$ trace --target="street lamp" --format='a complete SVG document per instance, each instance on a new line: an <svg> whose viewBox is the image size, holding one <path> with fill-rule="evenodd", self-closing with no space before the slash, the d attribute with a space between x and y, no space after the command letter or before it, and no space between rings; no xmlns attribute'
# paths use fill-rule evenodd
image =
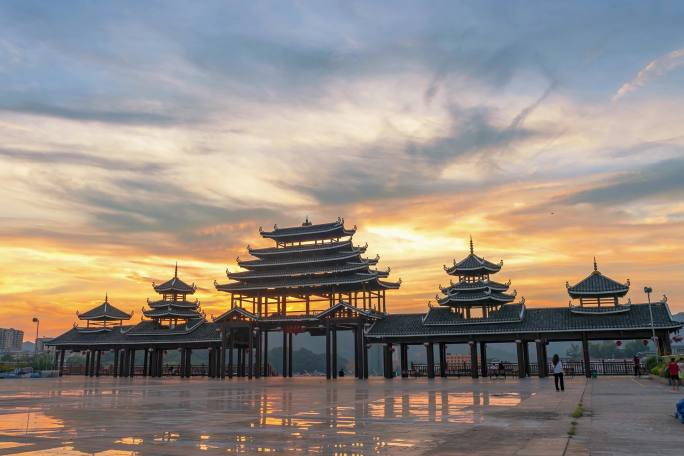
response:
<svg viewBox="0 0 684 456"><path fill-rule="evenodd" d="M33 317L32 322L36 323L36 335L34 347L34 355L37 354L38 346L39 326L39 320L37 317Z"/></svg>
<svg viewBox="0 0 684 456"><path fill-rule="evenodd" d="M656 351L658 358L660 355L659 344L658 344L655 333L653 316L651 303L650 299L650 295L653 291L651 287L644 287L644 292L647 296L649 307L650 320L651 324L652 334L652 339L656 347Z"/></svg>

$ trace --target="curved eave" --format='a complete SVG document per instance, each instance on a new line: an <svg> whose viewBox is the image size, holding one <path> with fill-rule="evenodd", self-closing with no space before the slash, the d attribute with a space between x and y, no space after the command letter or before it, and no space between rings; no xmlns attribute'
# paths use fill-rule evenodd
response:
<svg viewBox="0 0 684 456"><path fill-rule="evenodd" d="M156 312L152 311L150 312L143 312L144 315L149 318L163 318L167 317L190 318L201 318L201 315L199 313L191 312L175 312L172 310L164 312Z"/></svg>
<svg viewBox="0 0 684 456"><path fill-rule="evenodd" d="M161 308L165 308L169 306L185 309L193 309L198 307L199 302L179 301L148 301L148 306L154 309Z"/></svg>
<svg viewBox="0 0 684 456"><path fill-rule="evenodd" d="M480 296L476 297L464 296L460 299L459 299L454 295L447 296L443 298L439 298L437 301L439 305L460 304L460 305L465 304L473 303L482 304L487 302L498 303L509 303L515 301L515 296L509 295L501 295L499 296L491 294L493 295Z"/></svg>
<svg viewBox="0 0 684 456"><path fill-rule="evenodd" d="M356 274L360 277L354 278L350 277L339 280L302 281L301 283L284 283L278 284L268 283L264 284L239 282L224 284L215 284L215 287L218 291L229 292L262 291L267 290L290 289L316 289L332 287L341 287L349 285L368 284L376 284L380 288L398 288L400 283L396 283L380 281L376 274Z"/></svg>
<svg viewBox="0 0 684 456"><path fill-rule="evenodd" d="M320 276L329 275L344 272L351 272L367 270L370 264L369 262L361 262L357 264L355 263L347 264L334 268L328 268L328 270L324 270L313 268L309 268L298 271L291 272L287 270L279 270L259 272L250 271L244 272L230 273L226 274L229 279L238 281L245 280L293 277Z"/></svg>
<svg viewBox="0 0 684 456"><path fill-rule="evenodd" d="M294 255L306 253L340 250L352 246L352 240L328 243L322 244L308 244L300 246L293 246L273 248L253 249L248 246L248 252L255 257L264 257L290 255Z"/></svg>
<svg viewBox="0 0 684 456"><path fill-rule="evenodd" d="M346 229L342 223L335 223L333 224L327 224L324 226L298 227L281 229L277 229L269 232L261 231L260 235L264 238L270 239L282 242L292 241L293 242L310 240L314 240L352 236L356 233L356 229Z"/></svg>
<svg viewBox="0 0 684 456"><path fill-rule="evenodd" d="M485 265L471 268L466 268L457 266L453 266L445 270L450 275L472 275L486 273L496 273L501 270L501 266L492 267Z"/></svg>
<svg viewBox="0 0 684 456"><path fill-rule="evenodd" d="M462 284L464 283L460 282L444 288L440 288L441 291L446 294L450 294L464 292L480 292L486 290L490 290L496 292L504 292L508 290L510 286L509 284L502 284L495 282L483 282L479 283L474 286L467 286Z"/></svg>
<svg viewBox="0 0 684 456"><path fill-rule="evenodd" d="M344 252L343 254L327 256L307 257L299 258L295 257L273 262L258 260L237 261L239 266L246 269L267 268L269 267L276 268L299 264L320 263L329 263L342 261L357 257L364 253L365 249L358 248L360 249L349 252Z"/></svg>
<svg viewBox="0 0 684 456"><path fill-rule="evenodd" d="M82 314L78 316L79 320L98 321L115 321L128 320L133 316L129 314L122 316L108 315L104 314L92 316L85 316Z"/></svg>
<svg viewBox="0 0 684 456"><path fill-rule="evenodd" d="M568 293L572 298L589 297L602 297L609 296L624 297L630 289L626 288L618 290L596 291L591 290L587 291L573 291L572 287L568 289Z"/></svg>

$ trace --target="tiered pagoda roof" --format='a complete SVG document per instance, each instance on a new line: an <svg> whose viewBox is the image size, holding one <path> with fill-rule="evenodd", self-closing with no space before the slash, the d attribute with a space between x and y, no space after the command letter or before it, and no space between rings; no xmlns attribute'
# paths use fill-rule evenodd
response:
<svg viewBox="0 0 684 456"><path fill-rule="evenodd" d="M173 278L159 285L153 283L153 287L156 292L162 295L162 299L154 301L147 300L149 308L142 311L145 317L153 319L159 323L163 320L173 321L175 326L179 321L187 323L193 320L199 321L204 319L204 315L201 312L199 300L187 301L187 295L192 295L196 290L195 284L189 285L181 280L178 276L178 266L176 265Z"/></svg>
<svg viewBox="0 0 684 456"><path fill-rule="evenodd" d="M620 283L602 274L598 269L596 258L594 258L594 270L585 278L576 284L571 286L567 281L566 285L568 293L573 300L579 300L579 305L573 305L571 300L569 304L572 311L576 313L600 313L623 312L629 309L630 303L624 304L620 304L619 299L627 294L630 285L629 279L624 283Z"/></svg>
<svg viewBox="0 0 684 456"><path fill-rule="evenodd" d="M444 269L449 275L459 277L457 282L450 281L450 287L440 287L443 296L436 295L437 303L441 306L449 306L457 308L465 308L473 306L490 306L494 307L511 302L515 299L517 292L507 293L511 282L503 283L490 280L490 275L499 272L503 264L502 260L497 264L488 261L474 253L474 245L471 237L470 242L470 254L459 262L454 261L451 267L444 266Z"/></svg>
<svg viewBox="0 0 684 456"><path fill-rule="evenodd" d="M104 321L119 321L130 320L132 315L121 310L112 305L108 300L108 295L106 294L104 302L96 307L87 311L88 312L81 313L77 312L77 317L81 320L106 322Z"/></svg>
<svg viewBox="0 0 684 456"><path fill-rule="evenodd" d="M577 298L592 297L624 297L629 290L630 284L629 279L624 283L620 283L602 274L598 269L596 260L594 257L594 270L585 278L573 286L566 282L568 293L573 299Z"/></svg>
<svg viewBox="0 0 684 456"><path fill-rule="evenodd" d="M357 228L347 229L342 218L333 223L313 224L307 219L300 227L276 228L269 232L260 230L261 237L276 240L276 247L254 249L248 246L248 251L253 258L248 260L237 259L238 265L247 271L235 272L227 271L227 275L233 282L222 284L215 283L216 290L250 296L275 294L289 290L295 290L303 294L310 293L346 292L352 290L373 290L396 289L401 283L381 280L389 276L389 270L381 271L370 267L377 264L379 257L369 259L362 256L368 246L354 246L352 238Z"/></svg>

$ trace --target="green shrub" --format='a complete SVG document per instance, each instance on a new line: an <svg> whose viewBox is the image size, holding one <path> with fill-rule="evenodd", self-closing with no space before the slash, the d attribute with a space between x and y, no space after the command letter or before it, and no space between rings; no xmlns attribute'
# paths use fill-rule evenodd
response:
<svg viewBox="0 0 684 456"><path fill-rule="evenodd" d="M646 369L650 372L655 367L658 365L658 358L655 356L651 356L646 359L645 364Z"/></svg>

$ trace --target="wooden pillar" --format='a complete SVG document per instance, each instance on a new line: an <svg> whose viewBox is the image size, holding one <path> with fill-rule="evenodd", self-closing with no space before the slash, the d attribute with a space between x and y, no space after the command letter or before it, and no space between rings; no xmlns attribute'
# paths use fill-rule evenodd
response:
<svg viewBox="0 0 684 456"><path fill-rule="evenodd" d="M189 379L192 375L192 349L187 347L186 352L186 363L185 361L186 366L185 377ZM211 350L214 354L214 360L216 357L216 350ZM215 368L213 373L215 378Z"/></svg>
<svg viewBox="0 0 684 456"><path fill-rule="evenodd" d="M58 370L59 364L59 354L61 350L59 350L55 347L54 357L53 364L53 370Z"/></svg>
<svg viewBox="0 0 684 456"><path fill-rule="evenodd" d="M538 376L540 378L545 378L547 373L546 370L546 360L544 355L544 351L543 342L539 339L535 340L535 345L537 354Z"/></svg>
<svg viewBox="0 0 684 456"><path fill-rule="evenodd" d="M369 349L363 329L361 331L362 350L363 372L363 378L367 380L369 376L368 355L368 349Z"/></svg>
<svg viewBox="0 0 684 456"><path fill-rule="evenodd" d="M263 334L263 345L262 349L263 367L263 375L269 377L270 373L268 369L268 331L264 329Z"/></svg>
<svg viewBox="0 0 684 456"><path fill-rule="evenodd" d="M155 376L155 372L154 368L155 362L155 350L152 348L148 348L148 353L149 353L147 370L148 376L153 377Z"/></svg>
<svg viewBox="0 0 684 456"><path fill-rule="evenodd" d="M359 347L359 335L358 337L359 328L355 326L352 330L354 346L354 371L356 379L360 378L359 374L360 370ZM358 298L356 295L355 299L358 300Z"/></svg>
<svg viewBox="0 0 684 456"><path fill-rule="evenodd" d="M517 359L518 369L519 378L523 378L526 376L525 369L525 362L523 350L523 344L522 340L516 340Z"/></svg>
<svg viewBox="0 0 684 456"><path fill-rule="evenodd" d="M65 349L61 349L63 350L60 350L59 360L58 369L58 375L61 377L63 375L64 367L65 353Z"/></svg>
<svg viewBox="0 0 684 456"><path fill-rule="evenodd" d="M523 345L524 364L525 370L525 375L529 377L531 372L530 361L529 348L529 344L526 340L525 342L524 340Z"/></svg>
<svg viewBox="0 0 684 456"><path fill-rule="evenodd" d="M256 338L255 359L255 365L254 374L255 378L261 378L262 354L262 336L260 328L255 328L256 333L255 338Z"/></svg>
<svg viewBox="0 0 684 456"><path fill-rule="evenodd" d="M143 365L142 374L143 376L147 376L148 374L148 358L149 360L148 354L148 350L149 349L145 348L142 350L144 351L143 360Z"/></svg>
<svg viewBox="0 0 684 456"><path fill-rule="evenodd" d="M118 370L119 350L114 348L113 353L112 374L113 377L117 377L119 374Z"/></svg>
<svg viewBox="0 0 684 456"><path fill-rule="evenodd" d="M440 367L439 369L440 373L440 377L444 378L447 377L447 373L446 352L446 343L440 341L439 346L439 359Z"/></svg>
<svg viewBox="0 0 684 456"><path fill-rule="evenodd" d="M100 373L101 355L101 350L97 350L96 353L95 370L94 375L97 377L99 377Z"/></svg>
<svg viewBox="0 0 684 456"><path fill-rule="evenodd" d="M473 341L468 342L470 348L471 360L471 377L475 379L479 377L478 363L477 342Z"/></svg>
<svg viewBox="0 0 684 456"><path fill-rule="evenodd" d="M137 350L133 349L131 351L131 377L134 377L135 375L135 365L136 351Z"/></svg>
<svg viewBox="0 0 684 456"><path fill-rule="evenodd" d="M488 375L487 352L486 351L486 342L480 342L480 364L481 376L483 377L487 377Z"/></svg>
<svg viewBox="0 0 684 456"><path fill-rule="evenodd" d="M253 360L254 335L252 326L250 325L248 328L248 360L247 364L248 374L248 378L251 379L253 378L254 365Z"/></svg>
<svg viewBox="0 0 684 456"><path fill-rule="evenodd" d="M164 374L164 350L160 348L159 350L158 348L158 375L161 379L162 378Z"/></svg>
<svg viewBox="0 0 684 456"><path fill-rule="evenodd" d="M242 377L244 373L243 370L243 359L244 351L242 347L237 348L237 377Z"/></svg>
<svg viewBox="0 0 684 456"><path fill-rule="evenodd" d="M220 360L219 364L220 368L219 376L221 379L225 379L226 362L225 358L226 350L226 335L225 328L222 327L220 332L221 336L220 356Z"/></svg>
<svg viewBox="0 0 684 456"><path fill-rule="evenodd" d="M400 343L400 358L401 378L408 378L408 345L405 343Z"/></svg>
<svg viewBox="0 0 684 456"><path fill-rule="evenodd" d="M384 376L387 380L393 378L393 374L392 351L392 343L384 343L383 346L383 356Z"/></svg>
<svg viewBox="0 0 684 456"><path fill-rule="evenodd" d="M325 357L326 355L326 379L332 379L332 372L331 365L332 367L331 358L332 354L331 353L331 329L329 320L326 324L326 331L325 336L326 340L325 344L326 348Z"/></svg>
<svg viewBox="0 0 684 456"><path fill-rule="evenodd" d="M589 349L589 345L587 333L582 333L582 342L583 360L585 375L586 378L591 378L591 367Z"/></svg>
<svg viewBox="0 0 684 456"><path fill-rule="evenodd" d="M333 326L332 331L332 362L331 366L332 372L332 379L336 379L338 374L337 369L337 332L336 327Z"/></svg>
<svg viewBox="0 0 684 456"><path fill-rule="evenodd" d="M179 376L184 379L187 375L187 349L185 348L181 348L180 351L180 355ZM209 352L209 358L211 358L211 352Z"/></svg>
<svg viewBox="0 0 684 456"><path fill-rule="evenodd" d="M228 367L228 375L229 379L232 379L234 374L234 331L231 327L229 334L229 338Z"/></svg>
<svg viewBox="0 0 684 456"><path fill-rule="evenodd" d="M84 374L86 377L90 376L90 366L91 352L92 351L88 350L86 352L86 358L85 363Z"/></svg>
<svg viewBox="0 0 684 456"><path fill-rule="evenodd" d="M288 377L292 377L293 373L293 333L289 333L288 336Z"/></svg>
<svg viewBox="0 0 684 456"><path fill-rule="evenodd" d="M426 342L425 345L426 349L427 365L427 377L431 379L435 377L434 353L433 342Z"/></svg>
<svg viewBox="0 0 684 456"><path fill-rule="evenodd" d="M288 338L287 333L283 327L283 335L282 358L282 376L283 378L287 377L287 369L288 365L287 360L288 351L287 346Z"/></svg>

